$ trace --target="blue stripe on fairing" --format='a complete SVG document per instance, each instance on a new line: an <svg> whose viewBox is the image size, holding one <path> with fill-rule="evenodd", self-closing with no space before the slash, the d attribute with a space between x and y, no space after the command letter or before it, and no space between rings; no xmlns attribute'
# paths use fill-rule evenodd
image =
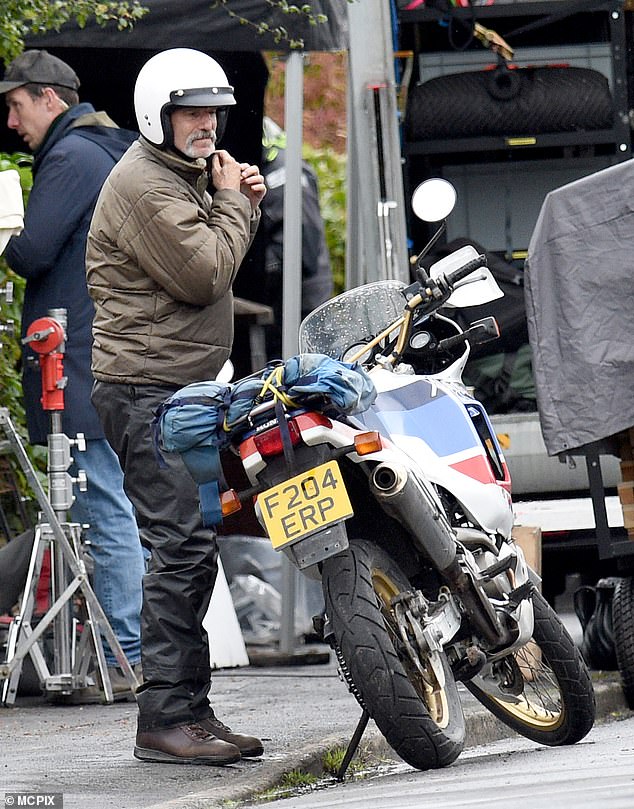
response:
<svg viewBox="0 0 634 809"><path fill-rule="evenodd" d="M436 396L431 396L432 386L423 380L411 385L388 392L380 393L370 409L357 416L368 429L375 429L387 437L391 434L397 434L413 436L423 439L437 456L446 456L480 446L477 437L469 421L465 417L464 407L440 390L436 389Z"/></svg>

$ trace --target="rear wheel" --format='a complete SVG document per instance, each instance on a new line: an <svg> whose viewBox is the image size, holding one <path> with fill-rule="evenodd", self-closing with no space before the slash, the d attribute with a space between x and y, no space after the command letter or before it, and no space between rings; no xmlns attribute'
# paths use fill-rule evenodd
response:
<svg viewBox="0 0 634 809"><path fill-rule="evenodd" d="M595 715L595 699L590 674L575 644L555 612L538 592L533 597L535 621L532 639L517 651L485 668L481 674L465 685L483 705L504 723L522 735L539 743L552 746L575 743L584 737L593 726Z"/></svg>
<svg viewBox="0 0 634 809"><path fill-rule="evenodd" d="M333 630L336 642L359 700L397 754L410 765L421 770L446 766L455 760L464 748L465 724L457 688L444 654L440 654L435 669L429 659L419 658L418 667L407 652L391 602L400 593L411 589L406 577L389 555L371 542L354 539L347 550L324 562L322 575L327 614Z"/></svg>

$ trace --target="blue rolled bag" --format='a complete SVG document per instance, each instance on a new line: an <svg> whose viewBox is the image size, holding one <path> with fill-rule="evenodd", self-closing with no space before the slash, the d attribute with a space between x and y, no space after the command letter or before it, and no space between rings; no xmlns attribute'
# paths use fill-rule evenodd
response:
<svg viewBox="0 0 634 809"><path fill-rule="evenodd" d="M217 526L222 523L221 492L227 488L222 468L221 453L232 441L254 428L249 416L254 407L272 399L282 403L289 409L299 409L308 405L327 415L353 415L367 410L373 403L377 394L373 383L366 371L357 363L345 363L321 354L299 354L283 362L270 363L260 372L235 383L204 381L190 384L177 391L160 406L153 421L153 434L160 462L160 452L179 453L198 487L202 517L205 526Z"/></svg>

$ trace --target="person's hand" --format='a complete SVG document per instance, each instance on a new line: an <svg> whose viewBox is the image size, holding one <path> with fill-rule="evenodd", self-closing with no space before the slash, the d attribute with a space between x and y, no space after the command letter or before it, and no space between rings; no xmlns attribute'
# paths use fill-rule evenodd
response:
<svg viewBox="0 0 634 809"><path fill-rule="evenodd" d="M242 165L237 162L226 150L216 150L210 157L208 162L212 183L216 190L231 189L241 191L241 181Z"/></svg>
<svg viewBox="0 0 634 809"><path fill-rule="evenodd" d="M257 166L244 163L240 164L241 172L241 181L240 190L250 200L253 212L257 209L267 190L264 178Z"/></svg>

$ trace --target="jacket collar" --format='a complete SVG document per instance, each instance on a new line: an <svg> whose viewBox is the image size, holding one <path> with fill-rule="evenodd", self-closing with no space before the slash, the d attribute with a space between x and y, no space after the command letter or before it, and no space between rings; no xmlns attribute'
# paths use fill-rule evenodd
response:
<svg viewBox="0 0 634 809"><path fill-rule="evenodd" d="M104 112L96 112L91 103L83 102L71 107L56 118L51 124L41 144L34 152L33 174L35 172L46 155L71 129L81 126L97 126L116 127L115 123Z"/></svg>
<svg viewBox="0 0 634 809"><path fill-rule="evenodd" d="M173 151L160 149L153 145L145 138L141 135L139 142L142 148L196 188L198 192L202 196L207 187L209 177L208 176L206 159L200 158L191 160L181 156Z"/></svg>

